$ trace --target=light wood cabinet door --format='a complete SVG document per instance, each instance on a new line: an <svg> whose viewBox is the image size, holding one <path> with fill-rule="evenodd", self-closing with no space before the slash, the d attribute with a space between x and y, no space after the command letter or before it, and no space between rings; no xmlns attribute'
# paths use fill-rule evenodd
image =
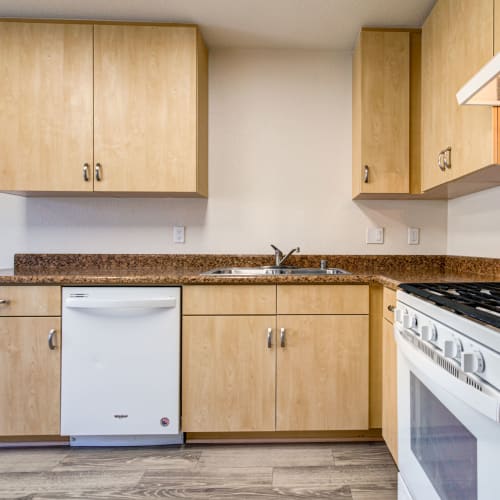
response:
<svg viewBox="0 0 500 500"><path fill-rule="evenodd" d="M500 53L500 0L495 0L494 9L494 50L495 56L499 51Z"/></svg>
<svg viewBox="0 0 500 500"><path fill-rule="evenodd" d="M203 113L205 104L199 101L200 95L206 94L206 74L204 85L199 94L197 82L200 68L206 69L206 51L195 27L166 26L94 25L95 128L95 160L100 166L101 172L100 181L95 181L95 191L118 192L145 192L198 193L199 187L198 162L201 153L198 149L198 115Z"/></svg>
<svg viewBox="0 0 500 500"><path fill-rule="evenodd" d="M0 22L0 191L40 192L57 191L92 191L93 133L93 27L89 24ZM88 182L83 177L84 163L89 165Z"/></svg>
<svg viewBox="0 0 500 500"><path fill-rule="evenodd" d="M436 3L430 15L426 20L422 29L422 187L423 191L451 180L452 171L444 167L444 171L438 164L440 151L452 144L452 137L450 125L450 110L454 96L449 77L450 71L450 62L447 52L447 47L450 29L450 4L448 0L444 0Z"/></svg>
<svg viewBox="0 0 500 500"><path fill-rule="evenodd" d="M451 166L452 178L456 179L493 163L493 133L491 108L486 106L460 106L456 99L456 92L485 64L492 58L494 53L493 40L494 0L443 0L451 3L450 16L450 36L447 53L450 62L451 104L448 126L452 125L452 139Z"/></svg>
<svg viewBox="0 0 500 500"><path fill-rule="evenodd" d="M214 432L273 431L275 427L275 393L276 353L275 316L184 316L183 321L182 366L182 427L185 432ZM270 338L268 343L269 328Z"/></svg>
<svg viewBox="0 0 500 500"><path fill-rule="evenodd" d="M396 463L398 460L398 441L397 398L397 348L393 332L393 324L384 318L383 323L382 358L383 360L382 385L383 402L382 411L382 435Z"/></svg>
<svg viewBox="0 0 500 500"><path fill-rule="evenodd" d="M61 339L60 318L30 317L2 317L0 321L0 436L58 435L60 431L60 346ZM55 329L54 340L55 349L51 350L48 341L49 331Z"/></svg>
<svg viewBox="0 0 500 500"><path fill-rule="evenodd" d="M410 32L386 31L361 31L353 62L353 197L363 193L409 193L410 181Z"/></svg>
<svg viewBox="0 0 500 500"><path fill-rule="evenodd" d="M423 191L458 178L489 165L493 162L493 128L490 108L479 106L459 106L456 97L456 93L493 55L493 0L439 0L424 24L422 32L422 151ZM450 146L451 152L448 160L450 168L440 169L438 163L439 153Z"/></svg>
<svg viewBox="0 0 500 500"><path fill-rule="evenodd" d="M279 315L277 323L278 335L277 362L276 430L287 431L369 429L368 411L369 401L369 321L367 315L312 316L283 316ZM281 328L284 328L284 346L281 347Z"/></svg>

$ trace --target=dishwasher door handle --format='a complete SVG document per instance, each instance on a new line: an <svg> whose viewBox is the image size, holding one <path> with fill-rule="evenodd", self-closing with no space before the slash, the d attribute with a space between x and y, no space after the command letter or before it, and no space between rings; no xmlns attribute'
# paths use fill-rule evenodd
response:
<svg viewBox="0 0 500 500"><path fill-rule="evenodd" d="M70 297L65 300L65 307L73 309L120 309L139 308L146 309L169 308L176 308L176 297L156 298L132 299L104 299L80 297Z"/></svg>

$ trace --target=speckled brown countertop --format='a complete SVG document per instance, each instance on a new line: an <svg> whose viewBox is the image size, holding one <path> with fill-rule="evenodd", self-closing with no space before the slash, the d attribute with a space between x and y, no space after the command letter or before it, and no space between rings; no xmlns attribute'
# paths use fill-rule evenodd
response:
<svg viewBox="0 0 500 500"><path fill-rule="evenodd" d="M467 281L500 281L500 259L493 259L446 256L416 256L394 255L387 256L359 255L301 255L292 257L288 264L303 267L319 267L320 259L327 259L329 267L337 267L351 271L350 275L304 276L288 276L228 277L200 275L205 271L215 268L235 266L250 266L271 265L274 257L266 255L219 255L213 254L175 255L171 254L155 255L129 254L16 254L14 270L0 271L0 284L114 285L174 285L197 284L305 284L352 283L379 284L395 289L401 282Z"/></svg>

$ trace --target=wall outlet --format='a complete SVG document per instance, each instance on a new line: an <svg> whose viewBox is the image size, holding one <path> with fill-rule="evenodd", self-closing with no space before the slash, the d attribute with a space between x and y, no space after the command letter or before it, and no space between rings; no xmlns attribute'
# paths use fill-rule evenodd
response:
<svg viewBox="0 0 500 500"><path fill-rule="evenodd" d="M366 243L371 244L383 244L384 242L384 228L380 227L374 227L372 228L367 228L366 235Z"/></svg>
<svg viewBox="0 0 500 500"><path fill-rule="evenodd" d="M173 242L176 243L185 243L185 226L179 226L175 225L173 229Z"/></svg>
<svg viewBox="0 0 500 500"><path fill-rule="evenodd" d="M417 245L419 244L420 236L420 229L418 228L408 228L408 244L411 245Z"/></svg>

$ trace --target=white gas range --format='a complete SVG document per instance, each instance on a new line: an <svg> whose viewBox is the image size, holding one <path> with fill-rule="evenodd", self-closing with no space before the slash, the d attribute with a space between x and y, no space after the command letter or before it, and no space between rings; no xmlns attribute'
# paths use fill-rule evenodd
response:
<svg viewBox="0 0 500 500"><path fill-rule="evenodd" d="M400 475L399 480L398 497L416 500L483 500L500 498L500 283L442 283L402 285L397 294L394 332L398 348L398 447Z"/></svg>

